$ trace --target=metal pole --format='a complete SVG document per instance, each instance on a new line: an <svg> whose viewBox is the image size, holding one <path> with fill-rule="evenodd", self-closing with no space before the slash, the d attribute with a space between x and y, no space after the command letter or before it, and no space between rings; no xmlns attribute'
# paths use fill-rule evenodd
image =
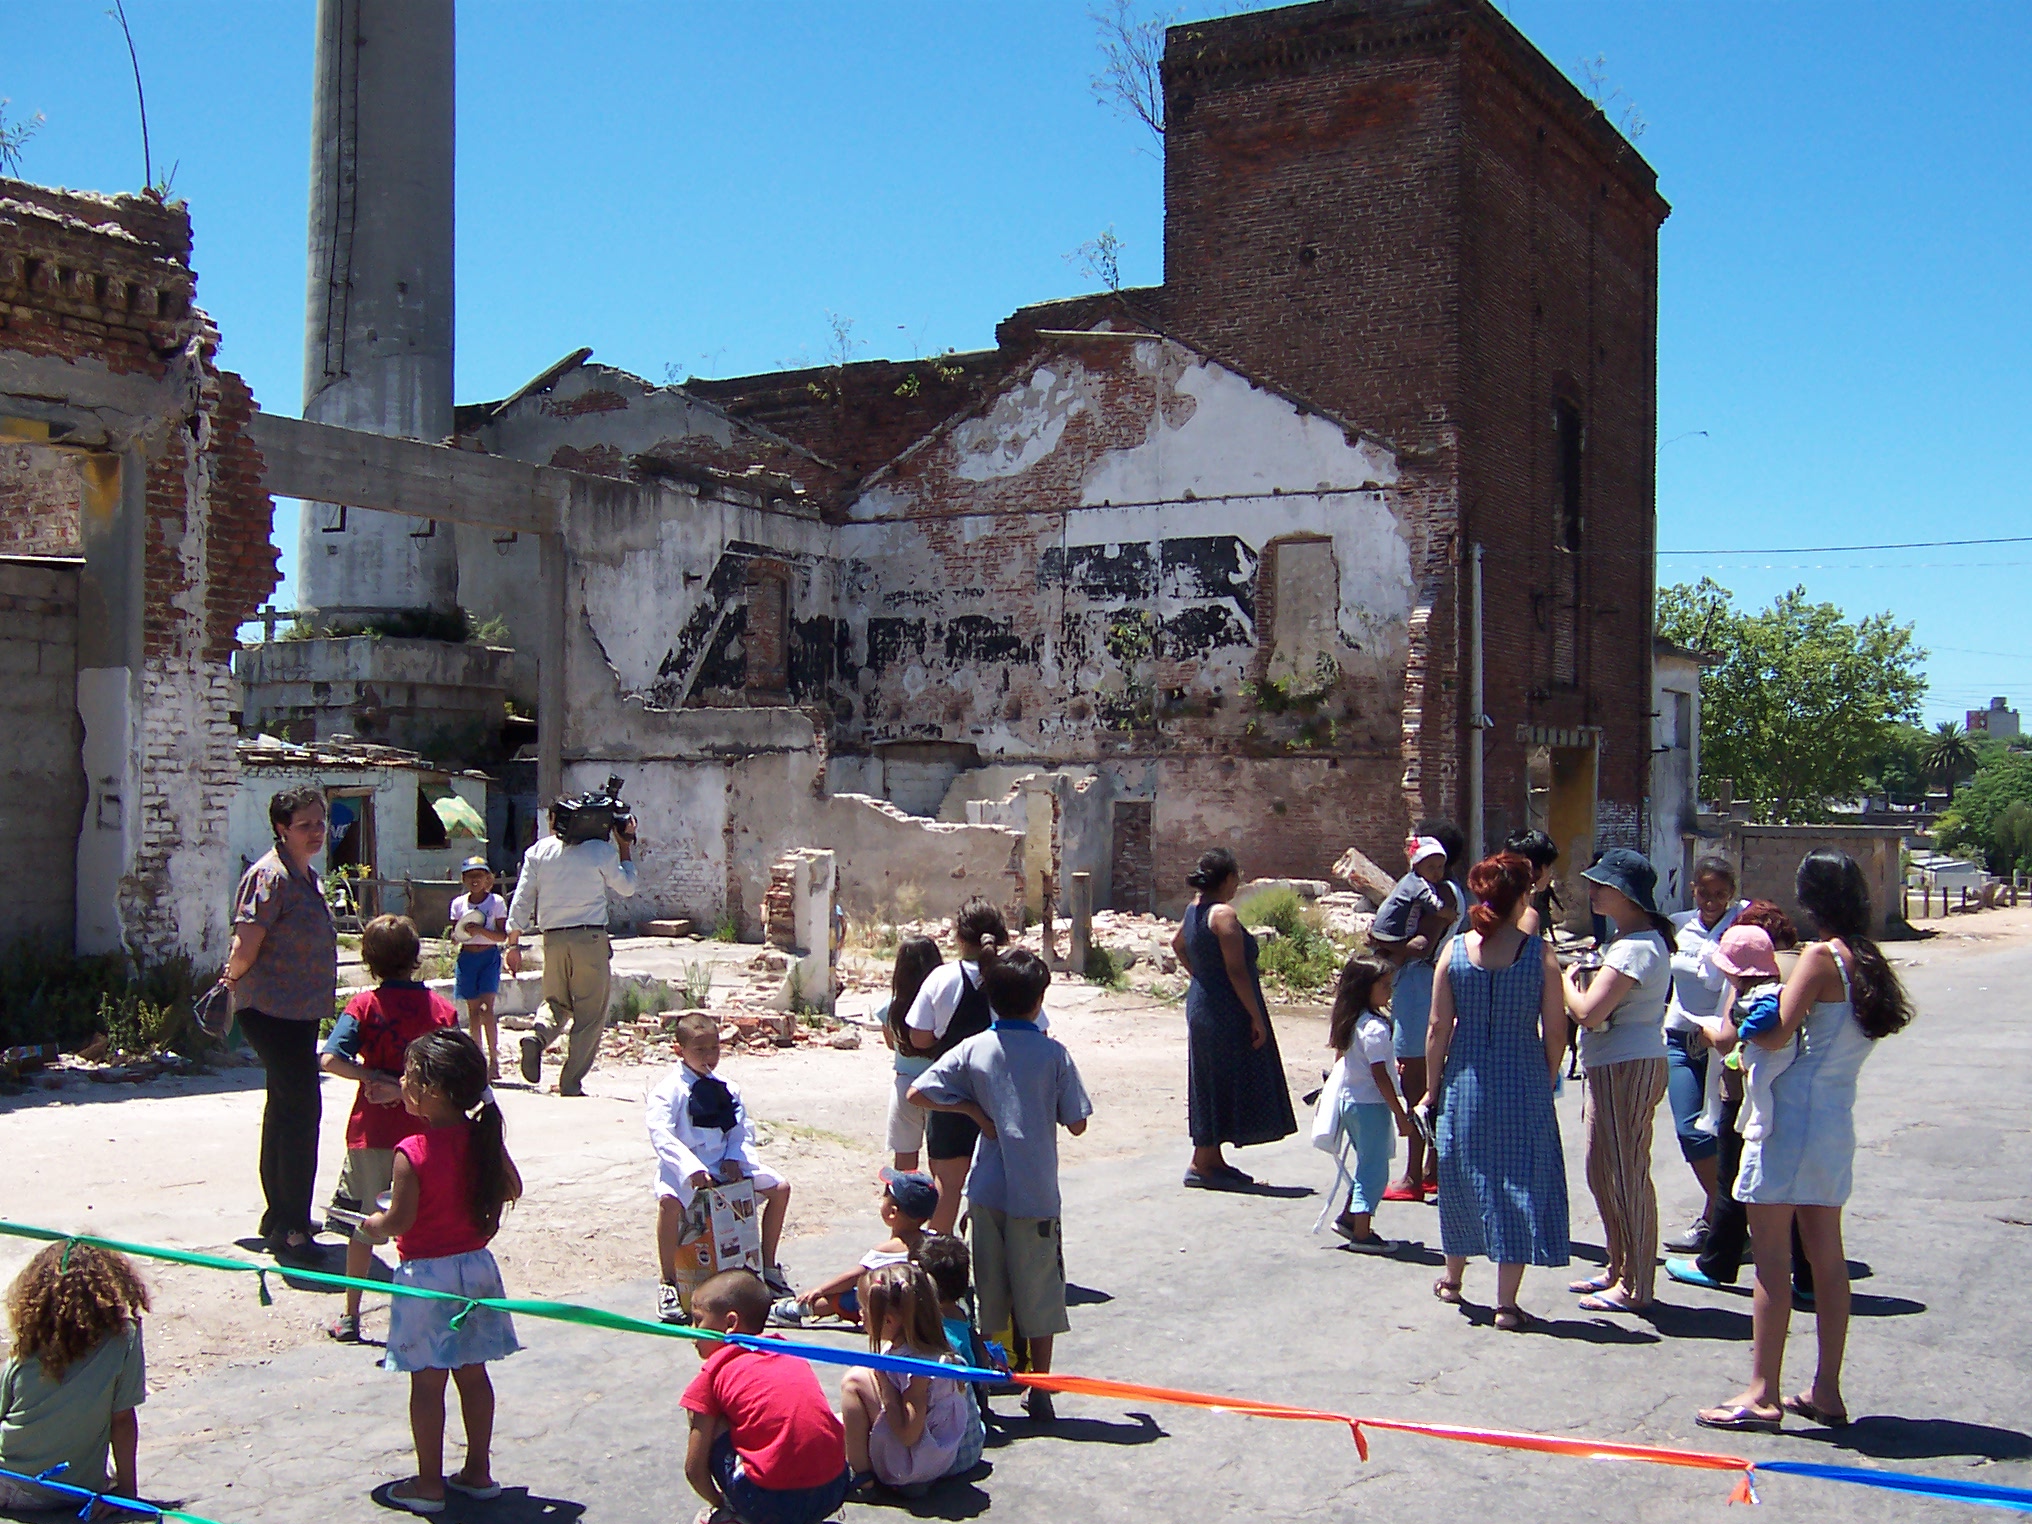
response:
<svg viewBox="0 0 2032 1524"><path fill-rule="evenodd" d="M1478 862L1484 855L1485 819L1484 786L1484 745L1485 705L1483 638L1483 567L1484 547L1478 542L1472 546L1471 573L1472 620L1471 625L1471 679L1468 763L1468 840L1471 857Z"/></svg>

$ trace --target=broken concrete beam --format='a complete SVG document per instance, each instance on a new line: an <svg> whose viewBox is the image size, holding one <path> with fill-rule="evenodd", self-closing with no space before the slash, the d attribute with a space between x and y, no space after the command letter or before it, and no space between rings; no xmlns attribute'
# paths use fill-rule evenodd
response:
<svg viewBox="0 0 2032 1524"><path fill-rule="evenodd" d="M676 918L646 921L638 927L639 935L670 938L687 938L695 935L693 922L687 919Z"/></svg>
<svg viewBox="0 0 2032 1524"><path fill-rule="evenodd" d="M1351 845L1334 864L1334 875L1347 882L1357 891L1369 897L1374 904L1380 905L1395 885L1396 876L1389 874Z"/></svg>

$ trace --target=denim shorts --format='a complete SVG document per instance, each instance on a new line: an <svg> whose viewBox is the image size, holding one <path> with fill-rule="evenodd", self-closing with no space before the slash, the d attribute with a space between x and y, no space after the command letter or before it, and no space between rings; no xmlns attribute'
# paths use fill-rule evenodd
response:
<svg viewBox="0 0 2032 1524"><path fill-rule="evenodd" d="M836 1480L813 1488L777 1490L761 1487L748 1478L729 1431L723 1429L714 1441L710 1458L711 1470L729 1507L744 1524L819 1524L842 1506L852 1475L845 1465Z"/></svg>

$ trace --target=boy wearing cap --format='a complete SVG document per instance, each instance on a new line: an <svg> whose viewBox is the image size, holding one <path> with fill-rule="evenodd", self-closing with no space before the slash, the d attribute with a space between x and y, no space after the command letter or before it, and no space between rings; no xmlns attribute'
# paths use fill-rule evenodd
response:
<svg viewBox="0 0 2032 1524"><path fill-rule="evenodd" d="M1412 837L1406 845L1411 867L1378 909L1368 936L1375 954L1397 971L1391 998L1393 1049L1406 1108L1415 1108L1426 1093L1425 1053L1437 949L1461 911L1446 875L1449 857L1446 845L1434 835ZM1429 1153L1422 1136L1414 1134L1407 1143L1405 1175L1385 1188L1385 1201L1420 1201L1424 1196L1428 1171L1436 1173L1436 1156Z"/></svg>
<svg viewBox="0 0 2032 1524"><path fill-rule="evenodd" d="M863 1256L857 1265L799 1296L785 1296L771 1308L771 1321L788 1326L800 1326L809 1318L834 1316L852 1322L860 1321L859 1282L865 1273L913 1260L927 1236L924 1226L937 1209L938 1191L932 1176L921 1172L903 1172L885 1166L880 1171L881 1188L878 1210L890 1237Z"/></svg>
<svg viewBox="0 0 2032 1524"><path fill-rule="evenodd" d="M1428 955L1457 912L1447 906L1435 887L1446 882L1447 850L1435 837L1417 837L1410 845L1410 870L1397 882L1376 913L1368 937L1376 954L1398 967L1411 958Z"/></svg>
<svg viewBox="0 0 2032 1524"><path fill-rule="evenodd" d="M450 909L451 940L459 947L454 970L454 999L464 1004L470 1033L487 1054L489 1082L499 1081L498 1034L495 1005L501 974L507 905L494 890L495 879L484 857L472 856L465 860L460 873L465 892L453 899Z"/></svg>

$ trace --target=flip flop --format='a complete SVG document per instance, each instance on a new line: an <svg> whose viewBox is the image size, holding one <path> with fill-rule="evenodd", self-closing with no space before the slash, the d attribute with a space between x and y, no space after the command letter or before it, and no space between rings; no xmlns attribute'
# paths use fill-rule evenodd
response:
<svg viewBox="0 0 2032 1524"><path fill-rule="evenodd" d="M1422 1200L1422 1191L1416 1188L1404 1185L1392 1184L1387 1186L1382 1199L1387 1202L1418 1202Z"/></svg>
<svg viewBox="0 0 2032 1524"><path fill-rule="evenodd" d="M1850 1420L1845 1411L1833 1411L1823 1410L1814 1405L1808 1394L1800 1394L1782 1399L1780 1406L1783 1411L1828 1428L1839 1428L1847 1426Z"/></svg>
<svg viewBox="0 0 2032 1524"><path fill-rule="evenodd" d="M393 1506L420 1515L435 1515L443 1512L447 1506L444 1498L430 1499L410 1493L405 1493L398 1489L408 1486L410 1482L400 1482L389 1487L384 1495Z"/></svg>
<svg viewBox="0 0 2032 1524"><path fill-rule="evenodd" d="M1615 1279L1606 1275L1601 1275L1570 1282L1567 1289L1570 1293L1589 1295L1606 1291L1617 1283Z"/></svg>
<svg viewBox="0 0 2032 1524"><path fill-rule="evenodd" d="M485 1501L501 1497L503 1490L502 1486L494 1481L481 1486L468 1483L455 1474L449 1474L444 1478L447 1487L473 1499Z"/></svg>
<svg viewBox="0 0 2032 1524"><path fill-rule="evenodd" d="M1577 1304L1579 1310L1592 1312L1639 1313L1645 1310L1649 1304L1629 1304L1618 1301L1611 1301L1602 1296L1589 1295L1582 1298Z"/></svg>
<svg viewBox="0 0 2032 1524"><path fill-rule="evenodd" d="M1702 1427L1721 1431L1778 1434L1782 1429L1782 1419L1763 1417L1753 1408L1745 1404L1738 1404L1723 1408L1703 1410L1695 1414L1696 1424Z"/></svg>

